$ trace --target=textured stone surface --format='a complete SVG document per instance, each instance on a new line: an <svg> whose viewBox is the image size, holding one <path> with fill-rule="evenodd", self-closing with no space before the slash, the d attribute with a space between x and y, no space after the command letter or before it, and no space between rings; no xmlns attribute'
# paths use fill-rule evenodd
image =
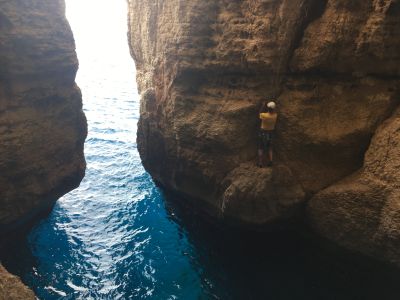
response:
<svg viewBox="0 0 400 300"><path fill-rule="evenodd" d="M65 17L65 5L63 0L16 0L10 1L0 0L0 175L0 233L31 220L43 211L49 210L57 199L65 193L78 186L84 174L85 164L83 153L83 145L86 134L86 122L82 109L81 93L75 83L75 76L78 65L72 33Z"/></svg>
<svg viewBox="0 0 400 300"><path fill-rule="evenodd" d="M360 171L320 192L311 200L308 207L309 219L318 232L349 248L393 262L400 266L400 130L400 110L393 117L383 123L376 132L365 158L364 167Z"/></svg>
<svg viewBox="0 0 400 300"><path fill-rule="evenodd" d="M8 273L0 263L0 300L32 300L36 299L34 293L30 290L21 282L19 278L15 276Z"/></svg>
<svg viewBox="0 0 400 300"><path fill-rule="evenodd" d="M288 218L294 215L301 204L304 197L304 193L301 186L295 181L293 176L288 168L283 165L278 165L273 168L258 168L254 169L253 164L246 163L241 165L233 170L224 180L222 184L222 188L225 192L222 196L222 211L225 216L233 218L237 217L239 211L241 220L247 223L261 225Z"/></svg>
<svg viewBox="0 0 400 300"><path fill-rule="evenodd" d="M142 98L138 137L138 146L144 165L156 180L167 187L214 208L217 214L253 224L267 223L286 218L297 212L301 205L317 193L360 169L371 139L379 125L392 114L399 103L400 47L400 3L396 0L324 0L266 0L220 1L187 0L153 1L129 0L130 12L130 46L138 69L137 78ZM279 108L276 145L278 164L270 171L255 168L257 115L260 102L269 97L276 97ZM363 226L365 217L360 213L354 221L354 226ZM272 174L279 174L278 165L286 180L277 181ZM327 214L321 208L319 217L312 217L316 224ZM373 214L380 214L374 205L369 208ZM285 209L276 209L284 203ZM343 239L353 239L344 235Z"/></svg>

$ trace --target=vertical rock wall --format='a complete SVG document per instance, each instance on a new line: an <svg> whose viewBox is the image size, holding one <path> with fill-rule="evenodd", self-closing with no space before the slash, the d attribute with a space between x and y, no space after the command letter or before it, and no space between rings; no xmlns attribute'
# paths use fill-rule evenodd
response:
<svg viewBox="0 0 400 300"><path fill-rule="evenodd" d="M81 93L75 83L75 77L78 66L73 36L65 17L65 5L63 0L0 0L0 234L34 219L40 213L50 209L59 197L78 186L84 175L85 165L83 146L86 135L86 121L82 109Z"/></svg>
<svg viewBox="0 0 400 300"><path fill-rule="evenodd" d="M398 0L234 0L205 1L201 0L129 0L130 12L130 47L138 70L137 77L142 99L138 138L139 150L144 164L155 180L199 203L213 213L251 224L265 224L288 218L300 212L302 207L317 193L363 168L363 159L375 131L382 122L391 116L399 104L400 54L400 4ZM255 163L258 120L257 113L261 102L273 98L277 99L279 110L276 141L277 163L272 169L256 169ZM344 215L339 213L341 207L347 207L347 198L330 198L329 207L316 195L309 206L310 220L315 229L337 242L337 236L328 233L324 221L328 210L333 216L331 226L339 225ZM350 219L348 227L359 226L358 234L366 240L371 236L363 219L367 216L351 208L345 218ZM341 237L341 243L353 249L377 256L383 251L373 240L369 245L377 251L365 251L361 242L348 243L342 242L353 238L348 229ZM379 241L392 250L391 259L400 262L400 251L392 247L399 241L397 234L391 234L395 242L391 244L384 238ZM378 208L369 203L374 214L385 219ZM391 201L390 208L398 207L398 198ZM392 223L390 231L398 233L397 226ZM388 204L389 198L381 198L382 205ZM363 205L351 199L355 206Z"/></svg>

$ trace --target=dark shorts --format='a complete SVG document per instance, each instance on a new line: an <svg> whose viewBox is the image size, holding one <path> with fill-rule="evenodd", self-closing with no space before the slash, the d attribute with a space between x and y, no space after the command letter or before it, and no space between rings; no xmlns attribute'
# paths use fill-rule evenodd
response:
<svg viewBox="0 0 400 300"><path fill-rule="evenodd" d="M273 143L274 132L272 131L266 131L261 129L259 132L258 143L258 149L266 151L271 147L272 147Z"/></svg>

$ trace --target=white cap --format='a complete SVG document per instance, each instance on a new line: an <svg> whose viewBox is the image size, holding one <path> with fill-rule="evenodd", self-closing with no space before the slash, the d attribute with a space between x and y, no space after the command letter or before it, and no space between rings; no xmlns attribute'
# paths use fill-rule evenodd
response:
<svg viewBox="0 0 400 300"><path fill-rule="evenodd" d="M275 109L276 107L276 103L272 101L268 103L267 106L267 107L271 109Z"/></svg>

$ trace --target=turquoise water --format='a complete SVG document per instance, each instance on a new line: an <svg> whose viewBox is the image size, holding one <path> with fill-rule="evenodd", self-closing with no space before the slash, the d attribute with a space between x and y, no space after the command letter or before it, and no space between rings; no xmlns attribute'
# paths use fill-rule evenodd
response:
<svg viewBox="0 0 400 300"><path fill-rule="evenodd" d="M398 272L376 267L327 250L319 245L290 232L271 234L241 232L216 227L166 198L142 167L136 145L136 126L139 115L139 100L135 83L135 70L126 41L126 13L125 0L67 0L68 16L74 32L80 64L77 81L83 92L85 114L88 118L89 132L85 147L87 174L80 187L59 200L50 216L38 223L27 237L17 242L3 257L4 264L34 290L40 299L338 299L398 299L400 292Z"/></svg>

